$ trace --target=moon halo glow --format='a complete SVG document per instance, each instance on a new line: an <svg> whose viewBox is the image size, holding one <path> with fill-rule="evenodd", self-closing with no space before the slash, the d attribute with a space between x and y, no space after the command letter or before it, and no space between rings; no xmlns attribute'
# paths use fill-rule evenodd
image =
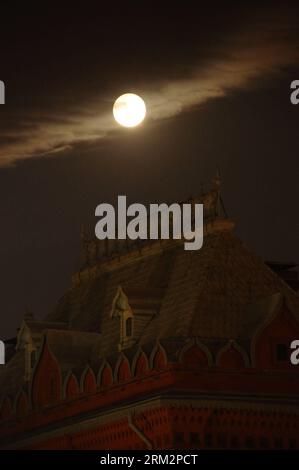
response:
<svg viewBox="0 0 299 470"><path fill-rule="evenodd" d="M125 127L134 127L141 123L144 119L146 114L146 107L144 102L142 98L135 94L131 93L127 93L118 97L113 106L113 115L116 122Z"/></svg>

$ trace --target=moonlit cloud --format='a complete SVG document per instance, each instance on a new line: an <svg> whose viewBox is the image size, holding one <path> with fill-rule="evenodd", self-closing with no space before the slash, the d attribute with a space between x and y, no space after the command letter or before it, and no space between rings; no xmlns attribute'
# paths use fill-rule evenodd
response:
<svg viewBox="0 0 299 470"><path fill-rule="evenodd" d="M237 40L238 47L231 46L228 50L223 50L223 59L219 58L208 63L205 68L198 69L193 76L185 80L165 84L160 90L148 94L147 99L150 114L153 119L161 119L171 117L214 98L223 97L234 91L261 86L262 80L282 72L284 68L295 64L299 58L299 43L291 41L286 29L281 31L278 35L272 31L264 31L262 36L245 34Z"/></svg>
<svg viewBox="0 0 299 470"><path fill-rule="evenodd" d="M32 157L48 155L64 151L69 149L78 143L82 143L100 139L106 136L115 126L110 115L100 113L91 106L88 112L79 112L74 116L72 111L69 116L63 116L57 123L54 118L50 117L44 121L37 114L34 119L30 119L31 123L25 127L21 121L18 129L2 133L1 137L7 139L7 143L0 146L0 165L5 165L10 164L19 159L24 159Z"/></svg>
<svg viewBox="0 0 299 470"><path fill-rule="evenodd" d="M142 89L138 91L146 102L149 123L173 117L185 111L201 105L209 100L223 97L235 91L261 86L265 84L264 80L275 74L281 73L285 67L297 64L299 57L299 49L292 27L288 24L266 25L262 23L254 28L254 32L245 32L231 38L211 51L211 58L203 65L193 68L192 74L184 80L167 81L167 78L151 86L145 82ZM101 99L93 99L82 106L70 107L66 110L59 108L54 111L24 115L17 121L15 127L11 126L1 133L0 144L0 166L11 165L18 160L66 151L79 143L95 142L118 130L118 126L113 119L112 112L113 99L111 102L111 112L103 111Z"/></svg>

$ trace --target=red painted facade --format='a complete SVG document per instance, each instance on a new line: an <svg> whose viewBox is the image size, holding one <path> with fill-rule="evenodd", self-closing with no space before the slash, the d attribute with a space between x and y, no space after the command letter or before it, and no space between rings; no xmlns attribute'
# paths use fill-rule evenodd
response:
<svg viewBox="0 0 299 470"><path fill-rule="evenodd" d="M25 435L29 431L100 409L113 409L128 400L139 402L145 396L161 396L169 389L178 398L172 403L169 397L165 399L165 405L155 405L151 408L136 412L133 418L135 424L152 444L155 449L178 448L294 448L298 446L299 427L298 414L275 411L267 406L266 396L274 391L281 397L299 396L299 378L296 368L288 363L282 366L273 361L272 351L273 339L291 341L296 327L299 335L299 327L288 311L282 310L258 335L255 355L256 367L246 366L240 345L229 344L218 354L217 363L210 364L206 352L193 341L182 352L180 360L176 363L168 361L165 349L158 342L148 356L144 351L139 351L130 362L124 353L120 353L114 371L107 361L100 370L96 381L94 373L90 368L82 372L82 390L73 374L66 378L65 398L63 398L61 371L57 362L45 343L33 376L30 397L23 393L18 396L14 411L8 398L2 403L1 410L2 425L0 429L0 438ZM147 448L146 444L130 427L127 418L119 417L101 425L96 425L77 431L26 445L26 448L51 449L137 449ZM240 410L232 398L248 394L261 394L264 408L252 407ZM213 403L208 397L214 396L217 390L226 391L230 398L226 404ZM199 395L203 404L196 404ZM32 405L31 410L28 403L31 399Z"/></svg>
<svg viewBox="0 0 299 470"><path fill-rule="evenodd" d="M54 313L43 322L25 319L18 335L15 354L0 375L3 391L0 403L0 448L12 449L281 449L299 448L299 368L290 363L290 343L299 337L299 299L297 294L249 252L231 233L231 223L221 219L209 221L209 233L201 253L184 253L178 245L162 247L160 241L143 249L138 246L120 256L119 250L113 257L105 244L103 258L74 275L74 284ZM102 248L88 245L88 256ZM131 328L125 329L129 318Z"/></svg>

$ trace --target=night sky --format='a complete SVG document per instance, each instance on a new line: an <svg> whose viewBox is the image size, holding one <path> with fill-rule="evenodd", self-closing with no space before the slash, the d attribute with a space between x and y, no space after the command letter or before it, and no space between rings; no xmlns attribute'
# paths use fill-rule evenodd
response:
<svg viewBox="0 0 299 470"><path fill-rule="evenodd" d="M51 8L32 12L28 8L7 13L1 18L0 41L0 78L6 84L6 104L0 106L0 200L1 240L0 339L14 336L27 307L39 318L51 310L70 284L70 275L79 268L81 252L80 228L83 223L90 235L94 234L96 206L102 202L115 203L118 195L126 194L130 202L172 202L199 195L203 186L207 190L218 168L222 178L222 195L228 215L236 224L236 232L251 249L264 259L299 262L299 232L298 209L299 184L298 141L299 106L290 103L290 82L299 78L299 9L286 2L262 4L258 8L225 2L223 7L191 9L192 2L182 2L180 7L158 9L153 3L139 2L139 6L119 2L107 10L83 5L53 12ZM143 125L132 129L120 128L113 119L112 107L116 97L127 92L137 93L146 101L148 113Z"/></svg>

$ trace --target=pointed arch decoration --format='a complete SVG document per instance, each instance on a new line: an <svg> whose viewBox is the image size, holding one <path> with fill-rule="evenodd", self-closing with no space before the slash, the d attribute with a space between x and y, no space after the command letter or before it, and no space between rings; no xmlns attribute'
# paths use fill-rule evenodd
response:
<svg viewBox="0 0 299 470"><path fill-rule="evenodd" d="M153 349L150 358L150 367L157 370L165 369L167 365L167 355L164 348L161 345L159 341Z"/></svg>
<svg viewBox="0 0 299 470"><path fill-rule="evenodd" d="M96 379L94 373L90 367L86 365L86 367L82 374L80 382L80 388L82 392L87 393L91 393L95 391L96 389Z"/></svg>
<svg viewBox="0 0 299 470"><path fill-rule="evenodd" d="M79 394L80 390L79 386L78 381L75 375L70 371L67 375L64 382L63 391L63 398L71 398Z"/></svg>
<svg viewBox="0 0 299 470"><path fill-rule="evenodd" d="M147 357L145 353L142 349L139 349L136 354L133 360L132 365L132 369L135 377L141 377L148 372L149 368L149 362Z"/></svg>
<svg viewBox="0 0 299 470"><path fill-rule="evenodd" d="M227 369L241 369L249 366L249 359L244 349L239 346L234 340L230 340L223 348L221 348L217 355L216 360L216 365L222 368Z"/></svg>
<svg viewBox="0 0 299 470"><path fill-rule="evenodd" d="M98 383L101 388L105 388L110 387L113 383L113 372L110 364L106 361L105 361L102 366L98 374Z"/></svg>
<svg viewBox="0 0 299 470"><path fill-rule="evenodd" d="M129 362L127 358L124 354L121 354L117 362L115 369L115 381L118 382L125 382L131 379L131 373L130 366Z"/></svg>
<svg viewBox="0 0 299 470"><path fill-rule="evenodd" d="M203 343L196 339L194 339L187 343L182 349L180 355L180 362L182 362L188 367L207 367L213 365L213 358L211 353L209 349Z"/></svg>

